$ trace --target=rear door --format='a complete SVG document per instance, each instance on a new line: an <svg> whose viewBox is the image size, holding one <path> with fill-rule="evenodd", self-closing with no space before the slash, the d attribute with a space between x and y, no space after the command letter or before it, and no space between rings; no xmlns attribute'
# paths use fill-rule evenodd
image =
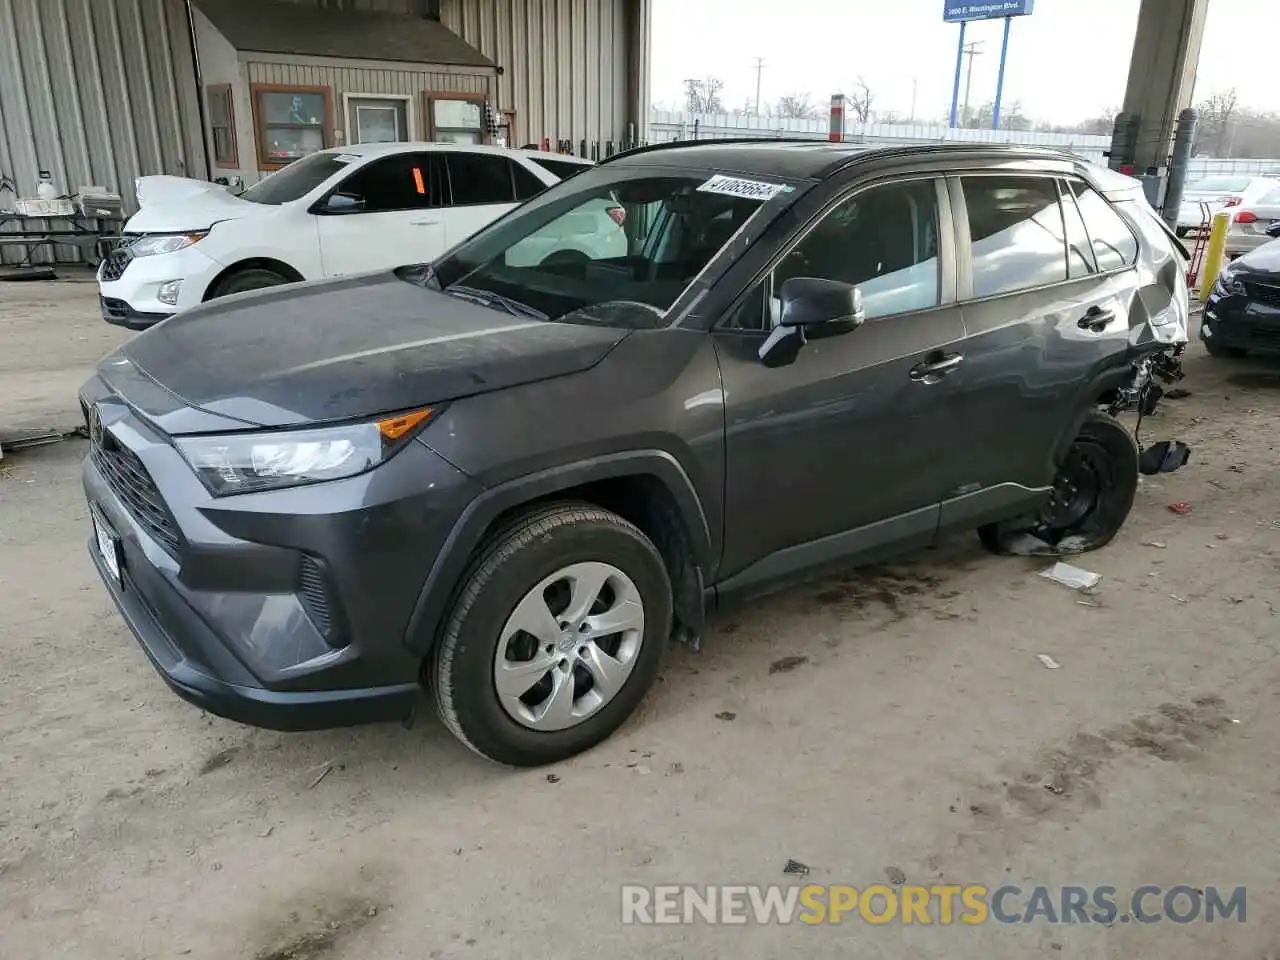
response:
<svg viewBox="0 0 1280 960"><path fill-rule="evenodd" d="M339 184L335 191L358 205L341 212L325 212L324 206L315 214L325 276L340 276L430 260L446 250L446 232L442 213L447 200L447 174L439 152L403 153L373 161L353 173Z"/></svg>
<svg viewBox="0 0 1280 960"><path fill-rule="evenodd" d="M1007 513L1011 504L1034 501L1051 484L1055 471L1054 452L1061 434L1086 400L1083 395L1098 372L1125 360L1131 307L1138 292L1136 237L1101 196L1078 180L1049 173L972 172L951 178L959 253L959 292L967 335L962 349L966 359L953 384L962 437L968 452L954 486L944 495L941 521L944 526L976 524Z"/></svg>
<svg viewBox="0 0 1280 960"><path fill-rule="evenodd" d="M517 205L514 164L503 154L460 150L445 152L451 191L451 203L444 218L448 246L452 246L466 239Z"/></svg>

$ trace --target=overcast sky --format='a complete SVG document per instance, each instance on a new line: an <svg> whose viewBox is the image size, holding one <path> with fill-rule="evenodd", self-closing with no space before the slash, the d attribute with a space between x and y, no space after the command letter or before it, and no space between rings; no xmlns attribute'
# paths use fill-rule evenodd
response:
<svg viewBox="0 0 1280 960"><path fill-rule="evenodd" d="M675 108L682 103L682 80L713 75L725 81L724 102L728 109L738 109L755 95L755 57L765 57L761 98L767 103L784 94L807 91L825 108L832 92L849 91L860 73L875 92L875 107L909 115L915 83L917 119L941 120L951 100L959 26L942 22L943 0L654 0L652 100ZM1122 102L1137 16L1138 0L1037 0L1033 16L1014 19L1005 82L1005 101L1020 101L1027 116L1066 124L1086 119ZM1274 74L1274 45L1280 38L1280 0L1212 0L1196 85L1196 99L1220 89L1236 86L1244 106L1280 111L1280 86ZM967 39L984 42L973 68L971 105L994 99L1003 20L969 24Z"/></svg>

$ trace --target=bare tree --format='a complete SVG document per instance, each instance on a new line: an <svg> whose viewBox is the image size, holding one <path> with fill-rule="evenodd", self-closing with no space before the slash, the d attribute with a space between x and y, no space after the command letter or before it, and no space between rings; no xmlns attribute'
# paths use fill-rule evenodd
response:
<svg viewBox="0 0 1280 960"><path fill-rule="evenodd" d="M870 120L875 97L873 92L862 75L858 75L852 94L847 97L848 105L859 122L865 123Z"/></svg>
<svg viewBox="0 0 1280 960"><path fill-rule="evenodd" d="M780 97L776 105L774 115L785 118L809 119L818 116L818 109L812 101L810 92L793 93Z"/></svg>
<svg viewBox="0 0 1280 960"><path fill-rule="evenodd" d="M1196 153L1207 152L1219 157L1230 155L1233 127L1239 108L1238 92L1234 87L1223 91L1216 92L1200 103L1197 107L1199 118L1196 140Z"/></svg>
<svg viewBox="0 0 1280 960"><path fill-rule="evenodd" d="M724 82L718 78L708 76L704 79L685 79L685 101L686 111L690 113L703 114L724 113L724 108L721 98Z"/></svg>

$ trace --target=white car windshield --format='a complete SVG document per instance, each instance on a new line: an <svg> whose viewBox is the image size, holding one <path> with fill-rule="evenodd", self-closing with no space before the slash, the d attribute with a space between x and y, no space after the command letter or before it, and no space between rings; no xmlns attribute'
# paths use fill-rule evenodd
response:
<svg viewBox="0 0 1280 960"><path fill-rule="evenodd" d="M488 228L435 265L435 282L448 294L471 299L512 313L555 319L604 303L649 304L656 316L667 310L724 246L772 196L792 190L785 185L698 174L668 172L637 177L634 170L611 170L606 167L573 178Z"/></svg>
<svg viewBox="0 0 1280 960"><path fill-rule="evenodd" d="M352 162L352 158L341 154L321 153L302 158L263 179L240 195L241 199L261 204L276 205L293 201L305 196Z"/></svg>

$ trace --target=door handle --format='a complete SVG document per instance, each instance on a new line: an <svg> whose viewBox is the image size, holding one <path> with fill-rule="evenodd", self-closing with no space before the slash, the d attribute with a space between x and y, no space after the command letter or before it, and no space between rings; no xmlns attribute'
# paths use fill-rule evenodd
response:
<svg viewBox="0 0 1280 960"><path fill-rule="evenodd" d="M1094 306L1089 308L1085 315L1078 320L1077 326L1082 329L1097 333L1102 333L1115 318L1114 311Z"/></svg>
<svg viewBox="0 0 1280 960"><path fill-rule="evenodd" d="M420 219L418 220L411 220L409 225L420 226L437 225L439 221L431 219Z"/></svg>
<svg viewBox="0 0 1280 960"><path fill-rule="evenodd" d="M930 384L936 382L959 367L964 358L962 354L948 354L934 360L927 360L912 367L910 371L910 377L913 381Z"/></svg>

